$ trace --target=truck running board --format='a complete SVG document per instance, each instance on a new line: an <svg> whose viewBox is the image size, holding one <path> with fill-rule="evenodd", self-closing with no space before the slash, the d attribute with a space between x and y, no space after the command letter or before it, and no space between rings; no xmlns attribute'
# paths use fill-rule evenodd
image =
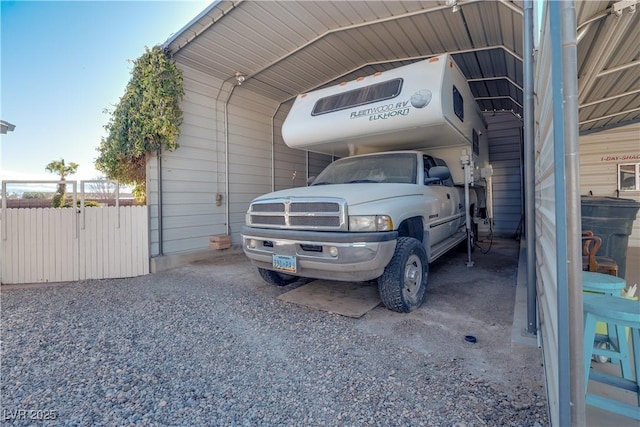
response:
<svg viewBox="0 0 640 427"><path fill-rule="evenodd" d="M467 238L467 234L466 230L462 230L457 232L453 235L442 241L432 247L429 253L429 263L434 261L454 247L462 242Z"/></svg>

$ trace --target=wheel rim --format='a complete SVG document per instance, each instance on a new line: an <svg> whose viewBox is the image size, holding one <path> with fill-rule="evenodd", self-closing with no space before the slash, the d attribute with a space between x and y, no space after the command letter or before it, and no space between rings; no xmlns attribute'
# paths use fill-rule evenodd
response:
<svg viewBox="0 0 640 427"><path fill-rule="evenodd" d="M406 264L405 264L402 293L405 300L410 303L415 303L418 299L418 293L422 282L423 272L422 263L419 256L412 254L408 258Z"/></svg>

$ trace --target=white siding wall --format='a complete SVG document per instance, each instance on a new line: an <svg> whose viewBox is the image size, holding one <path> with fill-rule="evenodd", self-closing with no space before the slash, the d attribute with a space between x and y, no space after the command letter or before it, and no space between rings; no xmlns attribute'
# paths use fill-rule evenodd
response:
<svg viewBox="0 0 640 427"><path fill-rule="evenodd" d="M215 234L222 234L226 233L224 200L222 206L216 206L215 197L218 192L224 193L224 148L219 138L220 126L216 120L216 105L215 101L221 82L185 66L181 66L184 73L185 96L182 103L184 119L179 140L180 147L172 152L163 150L161 159L162 173L162 220L163 254L172 254L207 249L209 241L208 236ZM155 158L151 157L148 163L148 201L150 213L151 256L158 255L159 250L158 241L158 196L157 163Z"/></svg>
<svg viewBox="0 0 640 427"><path fill-rule="evenodd" d="M251 199L274 190L306 185L307 173L307 155L305 151L291 149L284 144L281 135L281 126L290 105L283 105L273 117L279 104L272 100L255 94L245 85L234 88L227 108L228 128L229 194L226 194L225 113L224 101L228 98L231 85L212 78L183 64L179 64L184 73L185 96L183 102L184 119L179 140L180 147L173 152L162 151L162 255L184 254L208 249L209 235L227 234L227 202L229 206L229 228L233 246L241 243L241 229L244 224L246 211ZM157 158L150 156L147 163L148 202L150 213L151 256L159 255L158 184ZM310 155L315 169L320 169L331 161L330 156ZM216 206L216 194L222 194L223 199L220 206Z"/></svg>
<svg viewBox="0 0 640 427"><path fill-rule="evenodd" d="M229 107L229 177L230 229L233 246L241 243L241 229L245 222L245 214L251 200L258 196L272 191L271 177L272 153L272 117L278 104L271 100L253 93L241 86L235 89Z"/></svg>

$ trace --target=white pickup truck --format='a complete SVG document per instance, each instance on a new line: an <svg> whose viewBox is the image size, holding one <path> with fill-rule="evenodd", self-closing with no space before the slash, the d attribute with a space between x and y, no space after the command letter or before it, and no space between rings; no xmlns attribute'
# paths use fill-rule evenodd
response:
<svg viewBox="0 0 640 427"><path fill-rule="evenodd" d="M377 279L381 299L390 310L407 313L420 306L425 296L429 263L466 241L469 254L474 245L479 208L484 207L484 191L477 196L474 185L474 164L483 161L482 152L485 129L472 99L464 104L462 99L472 97L466 82L450 57L446 56L406 66L352 82L298 96L283 126L283 137L289 146L346 156L332 163L306 187L285 189L258 197L250 203L243 232L243 249L267 283L285 286L301 277L345 281L365 281ZM334 123L330 130L319 122L328 118ZM360 149L368 154L355 154ZM379 150L399 147L393 151ZM444 89L451 95L442 96Z"/></svg>

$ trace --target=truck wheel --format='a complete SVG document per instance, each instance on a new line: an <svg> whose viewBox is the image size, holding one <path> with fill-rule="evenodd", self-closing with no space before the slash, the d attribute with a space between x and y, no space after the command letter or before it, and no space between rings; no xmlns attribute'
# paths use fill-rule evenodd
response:
<svg viewBox="0 0 640 427"><path fill-rule="evenodd" d="M472 222L472 234L473 232L471 239L471 252L474 253L477 245L478 233L478 225L474 222ZM465 249L466 251L466 247L465 245Z"/></svg>
<svg viewBox="0 0 640 427"><path fill-rule="evenodd" d="M259 273L263 280L267 283L271 285L280 286L285 286L290 284L294 282L299 279L297 276L290 275L274 271L261 268L258 268Z"/></svg>
<svg viewBox="0 0 640 427"><path fill-rule="evenodd" d="M407 313L412 311L420 306L424 299L426 290L428 270L428 264L426 260L426 252L421 242L414 238L406 237L399 237L394 254L390 262L385 269L383 275L378 278L378 287L380 296L385 306L391 310L398 312Z"/></svg>
<svg viewBox="0 0 640 427"><path fill-rule="evenodd" d="M478 230L478 226L476 223L472 223L472 231L473 233L471 239L471 252L474 253L477 245ZM467 239L464 240L458 244L457 249L461 252L466 253L467 251Z"/></svg>

